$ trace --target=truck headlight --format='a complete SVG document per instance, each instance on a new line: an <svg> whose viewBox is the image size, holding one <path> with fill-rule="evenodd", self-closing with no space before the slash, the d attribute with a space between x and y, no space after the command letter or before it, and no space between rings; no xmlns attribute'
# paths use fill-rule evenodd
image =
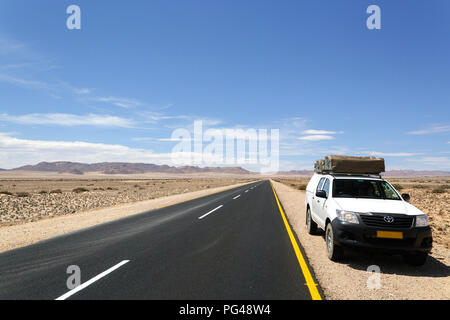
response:
<svg viewBox="0 0 450 320"><path fill-rule="evenodd" d="M350 211L340 210L336 210L337 217L340 221L345 222L357 224L359 224L359 221L357 217L356 213Z"/></svg>
<svg viewBox="0 0 450 320"><path fill-rule="evenodd" d="M425 227L429 225L428 216L426 215L421 215L416 217L416 227Z"/></svg>

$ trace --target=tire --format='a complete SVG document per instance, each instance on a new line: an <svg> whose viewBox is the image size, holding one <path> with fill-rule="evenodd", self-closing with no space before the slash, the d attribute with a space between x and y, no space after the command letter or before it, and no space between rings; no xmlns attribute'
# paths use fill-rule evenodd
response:
<svg viewBox="0 0 450 320"><path fill-rule="evenodd" d="M329 222L326 228L325 238L327 247L328 258L333 261L338 261L342 259L344 255L344 251L342 247L338 245L335 244L335 239L332 226Z"/></svg>
<svg viewBox="0 0 450 320"><path fill-rule="evenodd" d="M311 211L309 207L308 206L306 213L306 224L307 232L311 235L313 235L317 234L317 225L312 219L311 215Z"/></svg>
<svg viewBox="0 0 450 320"><path fill-rule="evenodd" d="M412 266L421 266L425 264L427 260L428 254L429 253L423 252L418 252L420 253L408 254L403 255L403 258L406 263Z"/></svg>

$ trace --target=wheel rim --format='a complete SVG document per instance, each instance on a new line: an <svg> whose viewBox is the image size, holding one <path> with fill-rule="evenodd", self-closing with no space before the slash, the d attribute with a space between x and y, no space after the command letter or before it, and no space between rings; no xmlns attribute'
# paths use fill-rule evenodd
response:
<svg viewBox="0 0 450 320"><path fill-rule="evenodd" d="M333 243L331 233L328 229L327 236L327 247L329 252L331 253L333 249Z"/></svg>

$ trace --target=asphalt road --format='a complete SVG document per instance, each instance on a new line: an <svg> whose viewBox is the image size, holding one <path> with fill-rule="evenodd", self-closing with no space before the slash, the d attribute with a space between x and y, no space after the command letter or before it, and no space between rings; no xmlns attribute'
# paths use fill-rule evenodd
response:
<svg viewBox="0 0 450 320"><path fill-rule="evenodd" d="M130 299L237 300L289 299L310 300L312 295L305 283L304 272L301 268L270 183L263 181L160 209L147 212L44 241L33 245L0 254L0 299ZM67 273L68 266L79 266L82 285L73 290L68 289L67 280L72 275Z"/></svg>

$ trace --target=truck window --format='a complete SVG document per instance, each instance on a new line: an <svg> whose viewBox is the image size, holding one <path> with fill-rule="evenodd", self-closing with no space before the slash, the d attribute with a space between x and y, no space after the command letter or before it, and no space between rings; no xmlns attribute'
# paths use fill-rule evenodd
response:
<svg viewBox="0 0 450 320"><path fill-rule="evenodd" d="M390 185L390 184L384 181L381 184L383 191L385 195L386 199L399 200L400 200L400 196L397 193Z"/></svg>
<svg viewBox="0 0 450 320"><path fill-rule="evenodd" d="M326 178L321 178L317 186L316 191L322 190L322 186L325 179Z"/></svg>
<svg viewBox="0 0 450 320"><path fill-rule="evenodd" d="M327 178L322 188L322 190L326 192L327 197L328 199L330 187L330 180L328 179Z"/></svg>
<svg viewBox="0 0 450 320"><path fill-rule="evenodd" d="M358 179L336 179L333 184L333 197L340 198L362 198L377 199L400 200L399 195L395 191L387 182L383 181L372 180Z"/></svg>

